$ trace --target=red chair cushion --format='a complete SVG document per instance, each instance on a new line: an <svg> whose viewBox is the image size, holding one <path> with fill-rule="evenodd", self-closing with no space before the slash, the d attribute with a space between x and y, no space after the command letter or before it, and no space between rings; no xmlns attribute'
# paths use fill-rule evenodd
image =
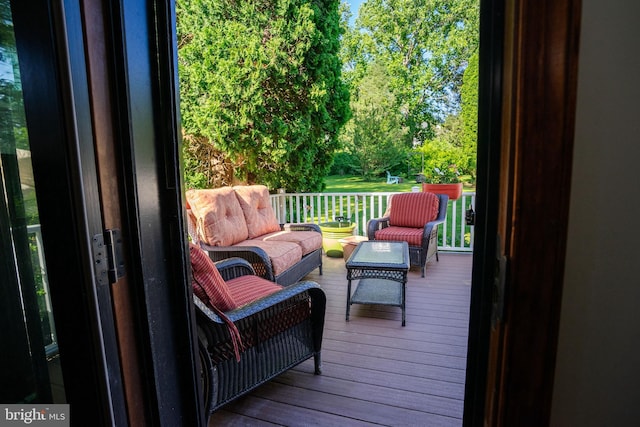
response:
<svg viewBox="0 0 640 427"><path fill-rule="evenodd" d="M423 228L412 228L404 227L391 226L375 231L375 240L394 241L406 241L411 246L421 246L422 242Z"/></svg>
<svg viewBox="0 0 640 427"><path fill-rule="evenodd" d="M245 275L229 280L227 284L237 306L239 307L252 302L269 295L282 289L282 286L276 284L270 281L254 275Z"/></svg>
<svg viewBox="0 0 640 427"><path fill-rule="evenodd" d="M437 195L433 193L423 192L421 193L406 193L396 194L392 196L389 224L393 226L404 227L423 228L425 224L436 219L438 215L439 207L439 199Z"/></svg>
<svg viewBox="0 0 640 427"><path fill-rule="evenodd" d="M228 286L220 274L215 265L204 250L192 243L189 244L193 279L193 291L199 299L209 306L218 308L221 312L232 310L239 306L232 296Z"/></svg>

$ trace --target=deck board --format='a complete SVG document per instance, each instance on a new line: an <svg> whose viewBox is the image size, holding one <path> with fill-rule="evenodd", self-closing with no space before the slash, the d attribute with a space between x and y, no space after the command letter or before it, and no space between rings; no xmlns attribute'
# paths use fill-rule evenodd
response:
<svg viewBox="0 0 640 427"><path fill-rule="evenodd" d="M411 269L407 286L406 327L401 327L401 311L400 307L356 305L351 306L350 322L345 321L346 299L346 272L343 259L325 258L323 276L314 271L306 279L317 281L328 295L322 356L322 375L313 375L313 363L310 359L216 412L210 419L209 426L271 426L275 425L298 426L358 426L362 425L417 426L462 426L471 280L471 254L441 254L439 262L429 262L425 279L421 277L418 269Z"/></svg>

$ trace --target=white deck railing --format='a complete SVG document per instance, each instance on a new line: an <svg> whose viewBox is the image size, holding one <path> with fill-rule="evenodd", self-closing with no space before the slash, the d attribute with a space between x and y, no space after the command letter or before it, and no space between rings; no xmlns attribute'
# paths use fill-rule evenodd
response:
<svg viewBox="0 0 640 427"><path fill-rule="evenodd" d="M386 209L388 197L396 192L372 192L370 193L279 193L271 196L272 206L280 223L313 223L317 224L334 221L337 216L357 223L355 234L365 236L367 221L372 218L382 217ZM474 231L472 226L467 226L465 222L465 211L471 206L475 207L475 193L463 193L460 199L449 202L447 218L439 232L439 249L443 250L469 252L473 250Z"/></svg>

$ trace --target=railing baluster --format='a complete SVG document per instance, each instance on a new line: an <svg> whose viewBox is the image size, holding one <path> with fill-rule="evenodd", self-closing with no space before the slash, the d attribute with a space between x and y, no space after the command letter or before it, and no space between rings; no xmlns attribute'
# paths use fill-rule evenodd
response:
<svg viewBox="0 0 640 427"><path fill-rule="evenodd" d="M363 219L363 223L366 224L368 220L367 213L367 199L366 195L362 195L362 207Z"/></svg>
<svg viewBox="0 0 640 427"><path fill-rule="evenodd" d="M453 213L452 217L451 232L451 237L452 239L450 247L455 247L456 245L456 240L457 232L456 234L457 210L458 212L457 205L457 200L454 200L452 204L452 213Z"/></svg>

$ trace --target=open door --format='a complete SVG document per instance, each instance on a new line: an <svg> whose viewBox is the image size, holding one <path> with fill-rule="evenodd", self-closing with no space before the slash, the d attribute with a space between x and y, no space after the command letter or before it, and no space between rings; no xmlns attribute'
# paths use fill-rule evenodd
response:
<svg viewBox="0 0 640 427"><path fill-rule="evenodd" d="M474 260L474 288L472 298L465 425L518 426L541 426L549 423L553 384L567 233L577 77L580 0L545 0L538 2L489 1L482 3L486 46L480 55L480 91L479 155L485 155L486 206L477 214L484 219L485 243L481 252Z"/></svg>
<svg viewBox="0 0 640 427"><path fill-rule="evenodd" d="M2 395L12 402L69 403L73 425L203 425L205 420L202 408L194 317L188 273L188 255L182 198L174 3L161 0L139 1L70 0L33 2L0 0L1 19L0 84L12 76L22 84L26 127L9 121L2 126L0 206L1 263L0 268L3 322L11 325L11 361L21 361L19 372L9 362L1 372ZM25 197L17 149L30 152L41 235L64 388L60 401L52 391L48 350L41 331L47 329L34 304L33 267L29 265L27 231L22 205ZM11 75L4 55L8 21L15 32L15 53L11 58ZM5 144L5 137L19 135L22 140ZM15 378L9 391L4 378ZM0 93L0 109L6 98ZM28 135L28 147L21 141ZM13 112L17 104L6 107Z"/></svg>

